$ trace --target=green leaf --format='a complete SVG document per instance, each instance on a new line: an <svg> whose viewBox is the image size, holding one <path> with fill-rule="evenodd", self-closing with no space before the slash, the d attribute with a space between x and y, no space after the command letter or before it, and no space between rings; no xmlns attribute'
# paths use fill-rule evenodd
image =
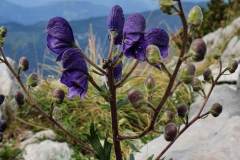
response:
<svg viewBox="0 0 240 160"><path fill-rule="evenodd" d="M107 135L104 141L104 145L102 146L100 139L97 133L97 129L95 127L93 123L91 123L90 130L90 135L87 135L87 138L89 142L92 146L95 151L95 156L100 160L110 160L111 158L111 152L112 144L107 141Z"/></svg>
<svg viewBox="0 0 240 160"><path fill-rule="evenodd" d="M99 159L101 159L101 155L104 155L104 150L102 146L98 135L97 134L97 129L96 131L95 127L93 123L91 123L90 130L90 135L87 136L89 142L95 151L96 153L96 157Z"/></svg>
<svg viewBox="0 0 240 160"><path fill-rule="evenodd" d="M130 157L130 159L128 160L135 160L134 156L131 152Z"/></svg>
<svg viewBox="0 0 240 160"><path fill-rule="evenodd" d="M154 156L155 155L151 155L147 160L153 160Z"/></svg>

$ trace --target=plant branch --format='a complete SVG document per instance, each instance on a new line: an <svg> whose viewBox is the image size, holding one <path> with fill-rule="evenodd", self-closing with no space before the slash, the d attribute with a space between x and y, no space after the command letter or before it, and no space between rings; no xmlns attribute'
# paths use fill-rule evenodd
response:
<svg viewBox="0 0 240 160"><path fill-rule="evenodd" d="M117 88L123 85L125 81L129 78L138 65L139 63L140 62L136 61L133 66L129 71L124 77L121 81L116 84L116 88Z"/></svg>
<svg viewBox="0 0 240 160"><path fill-rule="evenodd" d="M130 136L120 136L120 138L121 140L132 139L140 138L144 136L153 130L154 130L154 126L158 117L159 114L166 101L167 101L170 94L176 78L179 70L183 61L182 60L182 56L183 58L187 48L188 32L188 26L183 9L182 5L180 0L178 0L178 4L180 12L179 13L183 26L183 38L182 36L183 43L183 47L181 48L181 52L177 62L177 64L173 73L171 77L166 90L161 100L154 113L150 123L146 129L140 133L136 135Z"/></svg>
<svg viewBox="0 0 240 160"><path fill-rule="evenodd" d="M166 152L176 141L185 131L197 121L200 119L201 119L209 114L209 112L206 113L201 115L201 114L207 103L214 88L217 83L217 82L222 75L228 70L226 69L223 70L223 71L219 73L215 80L214 80L210 89L198 113L191 121L180 130L178 135L177 136L174 141L170 142L162 151L157 157L156 160L160 160L160 159Z"/></svg>
<svg viewBox="0 0 240 160"><path fill-rule="evenodd" d="M115 152L116 160L122 160L122 154L120 140L118 139L119 135L118 120L117 108L116 95L116 87L114 81L113 68L111 65L108 69L108 74L107 74L109 90L111 95L110 100L112 124L112 128L113 140L114 148Z"/></svg>

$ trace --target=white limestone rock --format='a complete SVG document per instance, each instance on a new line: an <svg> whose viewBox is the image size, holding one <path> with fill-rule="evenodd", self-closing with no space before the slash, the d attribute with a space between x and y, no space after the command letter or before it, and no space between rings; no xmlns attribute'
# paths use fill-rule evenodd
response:
<svg viewBox="0 0 240 160"><path fill-rule="evenodd" d="M22 142L21 141L20 148L23 149L27 146L31 144L39 142L41 140L46 139L55 140L56 138L56 134L51 130L44 130L46 131L42 131L35 134L36 135L31 136L27 139Z"/></svg>
<svg viewBox="0 0 240 160"><path fill-rule="evenodd" d="M220 116L216 118L209 116L205 119L197 122L180 137L172 147L166 154L167 158L173 158L173 160L196 160L200 159L209 160L227 160L231 159L235 160L240 159L240 154L239 150L240 138L239 140L240 132L240 108L239 106L240 102L239 95L240 97L240 92L226 85L221 86L217 86L209 100L205 111L209 110L209 109L213 103L218 102L223 105L223 112ZM147 144L135 156L136 160L144 160L153 154L157 155L168 143L165 141L163 136L160 136ZM191 106L192 110L190 114L191 116L195 115L202 103L202 99L199 97L193 105Z"/></svg>
<svg viewBox="0 0 240 160"><path fill-rule="evenodd" d="M69 160L71 159L72 151L69 147L67 143L64 143L54 142L50 140L46 140L39 143L36 143L28 145L25 149L23 155L24 160Z"/></svg>
<svg viewBox="0 0 240 160"><path fill-rule="evenodd" d="M16 91L17 87L14 79L12 75L8 69L5 64L1 63L0 64L0 85L1 83L0 88L0 94L7 95L5 96L10 95L11 95ZM12 59L8 58L7 58L10 64L15 68L15 63Z"/></svg>

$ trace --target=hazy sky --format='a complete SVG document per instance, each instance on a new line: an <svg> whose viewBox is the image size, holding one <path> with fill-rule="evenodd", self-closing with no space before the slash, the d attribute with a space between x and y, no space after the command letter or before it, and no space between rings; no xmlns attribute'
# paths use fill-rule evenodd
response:
<svg viewBox="0 0 240 160"><path fill-rule="evenodd" d="M15 4L19 4L23 6L37 6L46 4L51 2L64 1L70 1L68 0L7 0L7 1L15 3ZM190 1L195 2L204 1L208 1L206 0L182 0L185 1ZM93 2L96 0L81 0L82 1L86 1ZM75 0L78 1L79 1L79 0ZM142 0L138 0L141 1L142 1ZM74 0L70 0L72 1ZM103 1L105 0L101 0ZM122 0L118 0L120 1ZM152 1L150 0L148 0L150 1ZM145 1L147 0L144 0ZM153 1L155 0L152 0Z"/></svg>

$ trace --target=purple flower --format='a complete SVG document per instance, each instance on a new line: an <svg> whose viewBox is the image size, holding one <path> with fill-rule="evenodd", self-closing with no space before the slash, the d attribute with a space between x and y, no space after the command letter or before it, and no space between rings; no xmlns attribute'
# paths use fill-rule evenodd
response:
<svg viewBox="0 0 240 160"><path fill-rule="evenodd" d="M56 17L49 20L47 28L47 45L50 50L57 55L58 55L57 60L57 61L61 60L62 56L63 53L69 48L75 47L74 46L74 38L71 26L70 25L64 18L58 17Z"/></svg>
<svg viewBox="0 0 240 160"><path fill-rule="evenodd" d="M165 58L168 56L169 44L169 38L168 33L164 30L159 28L155 28L150 30L145 34L145 40L146 46L150 45L154 45L158 47L161 53L161 55L164 59Z"/></svg>
<svg viewBox="0 0 240 160"><path fill-rule="evenodd" d="M87 65L82 55L82 53L80 49L76 48L70 48L63 53L62 59L62 63L64 70L60 81L64 84L69 88L68 97L71 98L72 98L76 96L80 96L82 98L86 95L88 87L88 70Z"/></svg>
<svg viewBox="0 0 240 160"><path fill-rule="evenodd" d="M144 33L146 26L145 18L140 14L134 14L130 15L124 25L123 33L124 39L124 43L122 47L123 53L124 53L126 57L131 58L129 57L134 58L141 61L144 61L146 56L144 49L145 48L144 39Z"/></svg>
<svg viewBox="0 0 240 160"><path fill-rule="evenodd" d="M113 70L113 74L115 81L120 81L122 77L122 66L123 68L122 60L120 60L118 55L113 58L113 62L116 63L116 64ZM118 60L118 62L115 61Z"/></svg>
<svg viewBox="0 0 240 160"><path fill-rule="evenodd" d="M117 45L122 43L123 31L124 22L125 20L122 8L118 5L114 5L116 6L113 6L111 11L108 17L107 22L108 29L111 31L113 31L117 32L117 36L115 38L114 44Z"/></svg>
<svg viewBox="0 0 240 160"><path fill-rule="evenodd" d="M132 33L141 33L143 34L145 30L146 26L145 18L140 14L136 13L131 15L127 18L127 19L124 25L123 31L125 34Z"/></svg>

